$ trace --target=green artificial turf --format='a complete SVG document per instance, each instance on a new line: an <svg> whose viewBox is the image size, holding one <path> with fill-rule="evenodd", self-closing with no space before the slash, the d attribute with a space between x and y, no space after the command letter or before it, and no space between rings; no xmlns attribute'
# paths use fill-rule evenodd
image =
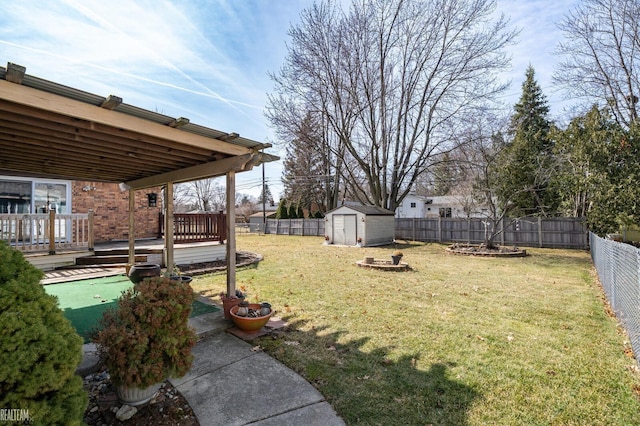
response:
<svg viewBox="0 0 640 426"><path fill-rule="evenodd" d="M81 280L56 284L46 285L45 290L48 294L56 296L60 307L64 312L65 317L69 319L76 330L84 339L86 343L90 341L90 335L105 310L117 307L117 300L121 293L133 285L125 275L117 275L108 277ZM191 318L197 316L216 311L220 309L195 300L192 306Z"/></svg>

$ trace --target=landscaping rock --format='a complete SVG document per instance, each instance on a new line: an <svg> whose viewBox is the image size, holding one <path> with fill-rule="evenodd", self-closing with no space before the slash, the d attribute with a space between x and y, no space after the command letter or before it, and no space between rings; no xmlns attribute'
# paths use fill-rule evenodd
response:
<svg viewBox="0 0 640 426"><path fill-rule="evenodd" d="M125 421L129 419L134 416L137 412L137 408L127 405L123 405L116 413L116 418L121 421Z"/></svg>

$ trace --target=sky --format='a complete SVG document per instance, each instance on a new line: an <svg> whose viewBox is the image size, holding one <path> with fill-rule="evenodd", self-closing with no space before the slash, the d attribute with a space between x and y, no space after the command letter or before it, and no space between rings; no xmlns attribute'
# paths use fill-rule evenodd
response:
<svg viewBox="0 0 640 426"><path fill-rule="evenodd" d="M264 115L268 95L274 88L268 73L277 73L287 55L288 29L299 22L300 11L314 4L312 0L22 0L0 2L0 64L15 63L26 67L28 74L102 96L115 95L121 97L125 103L174 117L187 117L193 123L263 142L278 143ZM517 45L510 49L512 68L504 77L513 83L505 96L505 102L514 103L518 100L526 68L531 64L536 72L536 78L549 102L552 115L560 115L565 104L550 80L559 58L552 53L562 36L555 24L580 0L498 0L498 11L510 19L510 26L521 30ZM281 161L265 165L264 176L276 201L283 189L280 179L285 151L275 147L268 152L281 156ZM261 190L263 169L258 167L237 175L237 192L257 196Z"/></svg>

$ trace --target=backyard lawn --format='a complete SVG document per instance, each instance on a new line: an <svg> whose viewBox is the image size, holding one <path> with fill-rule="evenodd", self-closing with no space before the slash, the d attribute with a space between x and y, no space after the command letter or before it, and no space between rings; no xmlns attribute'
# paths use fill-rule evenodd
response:
<svg viewBox="0 0 640 426"><path fill-rule="evenodd" d="M527 249L531 256L511 259L473 258L446 254L444 245L415 243L397 244L414 270L406 272L387 272L355 267L355 262L366 256L389 259L394 247L366 248L325 246L321 237L238 235L238 250L262 253L265 259L256 267L238 270L237 283L248 291L250 301L268 301L289 324L287 331L255 340L255 344L312 382L347 424L486 425L640 425L640 378L626 340L614 320L608 316L587 251ZM225 287L226 274L220 273L198 277L191 283L196 290L215 299Z"/></svg>

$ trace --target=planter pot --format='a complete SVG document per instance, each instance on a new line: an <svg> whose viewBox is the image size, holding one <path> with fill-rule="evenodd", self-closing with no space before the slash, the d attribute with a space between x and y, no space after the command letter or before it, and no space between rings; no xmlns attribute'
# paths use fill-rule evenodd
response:
<svg viewBox="0 0 640 426"><path fill-rule="evenodd" d="M398 265L402 257L403 256L393 256L393 255L391 256L393 265Z"/></svg>
<svg viewBox="0 0 640 426"><path fill-rule="evenodd" d="M230 310L231 319L238 328L243 331L247 333L254 333L259 331L269 320L273 313L272 310L268 315L257 317L243 317L236 315L236 314L240 306L233 306ZM259 311L261 308L261 304L254 303L256 304L249 304L248 308Z"/></svg>
<svg viewBox="0 0 640 426"><path fill-rule="evenodd" d="M133 406L137 406L145 404L150 401L161 387L162 383L160 383L144 388L130 387L122 385L116 386L116 392L121 403Z"/></svg>
<svg viewBox="0 0 640 426"><path fill-rule="evenodd" d="M222 301L223 302L223 306L224 318L228 320L231 320L230 309L235 306L236 306L245 299L235 298L231 299L223 298Z"/></svg>
<svg viewBox="0 0 640 426"><path fill-rule="evenodd" d="M129 272L129 278L135 285L141 281L146 278L154 277L158 277L161 273L161 269L160 265L156 264L138 264L132 266Z"/></svg>
<svg viewBox="0 0 640 426"><path fill-rule="evenodd" d="M179 275L172 275L171 277L170 275L170 280L175 281L179 281L183 283L188 284L192 281L193 278L191 276L183 275L177 276Z"/></svg>

